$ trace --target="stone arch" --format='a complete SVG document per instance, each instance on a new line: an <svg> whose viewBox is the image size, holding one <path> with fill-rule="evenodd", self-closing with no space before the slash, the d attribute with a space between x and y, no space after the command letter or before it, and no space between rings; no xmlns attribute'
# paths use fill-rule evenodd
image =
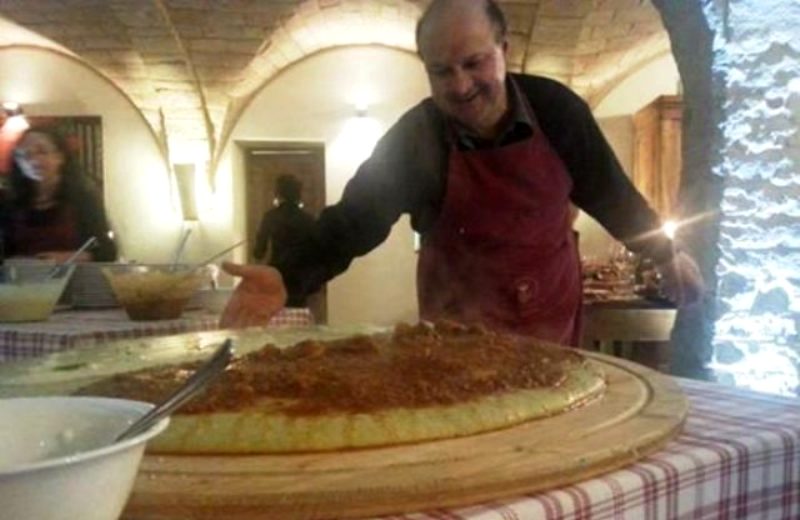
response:
<svg viewBox="0 0 800 520"><path fill-rule="evenodd" d="M626 80L652 63L667 56L672 56L672 52L668 45L666 49L655 49L650 53L645 56L642 56L622 74L618 74L607 80L603 86L592 92L590 96L584 96L587 102L593 110L597 108L603 101L603 100Z"/></svg>
<svg viewBox="0 0 800 520"><path fill-rule="evenodd" d="M294 16L276 30L269 41L265 43L241 74L241 79L231 92L234 97L246 97L286 66L320 50L347 45L381 45L415 52L414 28L421 11L416 5L406 0L388 0L377 5L373 2L362 0L345 0L327 8L321 0L308 0L298 7Z"/></svg>
<svg viewBox="0 0 800 520"><path fill-rule="evenodd" d="M708 365L721 382L790 395L800 395L800 307L800 275L796 274L800 251L800 242L797 238L800 216L791 194L800 192L800 139L796 130L800 120L800 84L795 79L800 71L800 46L792 35L800 21L800 5L795 0L745 1L652 0L664 20L683 82L685 100L682 197L684 218L694 219L685 229L683 239L699 260L708 284L708 293L699 309L681 311L672 337L680 375L696 376L701 366Z"/></svg>
<svg viewBox="0 0 800 520"><path fill-rule="evenodd" d="M214 172L232 130L242 113L257 94L275 77L293 64L321 51L339 47L369 45L379 45L409 52L416 52L414 29L417 19L421 13L421 6L407 0L388 0L379 4L365 0L345 0L330 7L320 0L307 0L297 10L294 16L276 30L271 40L266 43L240 75L241 80L231 89L232 101L228 107L220 133L219 145L209 171Z"/></svg>
<svg viewBox="0 0 800 520"><path fill-rule="evenodd" d="M672 51L683 83L684 101L683 136L683 172L680 190L681 217L714 212L721 199L721 191L711 172L714 151L718 148L719 138L718 131L721 114L719 99L715 97L712 70L714 34L699 3L693 0L652 0L661 15L672 44ZM709 218L701 226L684 228L681 238L699 264L709 291L698 309L679 311L672 337L673 361L673 372L683 376L711 379L713 375L705 368L712 359L713 318L715 311L716 265L719 257L716 248L719 225L717 218Z"/></svg>
<svg viewBox="0 0 800 520"><path fill-rule="evenodd" d="M151 136L156 143L166 166L168 166L167 150L163 136L158 134L154 128L152 120L143 108L141 103L131 97L130 91L108 76L104 71L99 69L83 58L56 44L51 45L44 41L38 41L34 43L20 43L0 44L0 53L11 50L25 50L55 55L63 59L71 61L89 71L102 82L110 86L133 108L135 113L140 117Z"/></svg>
<svg viewBox="0 0 800 520"><path fill-rule="evenodd" d="M649 63L662 56L671 52L669 41L666 32L652 34L639 40L635 46L622 50L608 50L588 60L579 56L575 58L574 68L576 73L568 84L577 92L583 96L590 106L595 106L617 86L628 77Z"/></svg>

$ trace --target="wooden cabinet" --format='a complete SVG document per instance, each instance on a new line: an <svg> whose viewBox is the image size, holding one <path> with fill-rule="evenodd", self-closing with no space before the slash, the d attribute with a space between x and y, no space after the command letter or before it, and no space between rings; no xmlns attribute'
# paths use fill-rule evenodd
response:
<svg viewBox="0 0 800 520"><path fill-rule="evenodd" d="M681 124L683 109L682 97L669 95L660 97L634 115L634 128L635 136L633 178L634 184L663 219L677 215L677 200L682 168L681 135Z"/></svg>

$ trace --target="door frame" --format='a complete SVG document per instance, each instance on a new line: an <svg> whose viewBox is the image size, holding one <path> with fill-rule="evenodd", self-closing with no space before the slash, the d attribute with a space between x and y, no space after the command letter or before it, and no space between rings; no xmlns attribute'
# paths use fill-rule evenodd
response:
<svg viewBox="0 0 800 520"><path fill-rule="evenodd" d="M252 244L249 243L256 230L248 229L248 215L251 210L247 194L249 186L251 172L249 162L249 157L257 153L283 155L306 153L318 155L321 170L316 177L314 190L320 196L321 204L320 208L308 208L316 217L326 205L326 176L325 145L324 141L293 141L271 140L238 140L234 142L242 153L243 207L240 214L248 241L248 251L252 251ZM319 291L309 297L308 305L314 316L316 323L321 324L327 323L327 288L324 284ZM309 184L304 184L304 190L310 189Z"/></svg>

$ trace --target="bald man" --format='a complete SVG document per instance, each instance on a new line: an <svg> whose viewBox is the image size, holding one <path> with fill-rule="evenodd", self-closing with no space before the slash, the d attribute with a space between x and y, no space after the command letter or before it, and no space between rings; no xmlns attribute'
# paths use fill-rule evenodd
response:
<svg viewBox="0 0 800 520"><path fill-rule="evenodd" d="M676 250L660 229L659 219L628 180L585 103L565 86L546 78L507 73L507 28L502 12L493 0L434 0L419 20L416 33L418 50L430 82L431 96L410 110L386 133L346 187L342 200L324 210L317 222L315 236L293 260L296 267L283 280L278 272L252 266L225 265L228 272L244 277L223 317L223 326L258 325L281 307L280 295L288 285L293 291L312 292L348 267L353 258L367 253L386 239L391 227L404 212L410 214L412 226L422 237L417 273L417 292L421 319L445 318L538 337L563 344L578 345L582 289L578 251L571 228L570 202L587 212L633 251L652 258L662 269L670 293L680 305L698 299L703 283L694 261Z"/></svg>

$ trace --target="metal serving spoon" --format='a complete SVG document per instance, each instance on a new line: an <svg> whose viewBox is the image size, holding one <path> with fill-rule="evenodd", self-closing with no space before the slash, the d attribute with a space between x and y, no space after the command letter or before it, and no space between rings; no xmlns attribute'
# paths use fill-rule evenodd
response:
<svg viewBox="0 0 800 520"><path fill-rule="evenodd" d="M45 278L50 279L56 277L69 266L74 263L81 253L82 253L90 247L97 241L96 237L92 236L76 251L67 259L63 262L54 266L47 274Z"/></svg>
<svg viewBox="0 0 800 520"><path fill-rule="evenodd" d="M176 271L186 245L188 241L189 236L193 230L191 228L187 228L180 238L178 246L173 256L170 266L170 271Z"/></svg>
<svg viewBox="0 0 800 520"><path fill-rule="evenodd" d="M244 244L248 239L244 239L228 247L223 250L218 252L202 261L195 264L189 270L197 269L209 264L214 261L220 258L229 252Z"/></svg>
<svg viewBox="0 0 800 520"><path fill-rule="evenodd" d="M180 407L206 386L210 381L216 377L226 368L233 356L232 340L228 337L206 363L201 366L184 384L162 403L156 406L116 437L115 443L136 435L148 429L151 425Z"/></svg>

